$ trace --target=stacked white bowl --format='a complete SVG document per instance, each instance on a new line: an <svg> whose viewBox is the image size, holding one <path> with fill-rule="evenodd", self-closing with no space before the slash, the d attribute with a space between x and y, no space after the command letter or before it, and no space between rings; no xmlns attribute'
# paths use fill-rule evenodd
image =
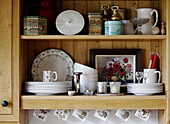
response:
<svg viewBox="0 0 170 124"><path fill-rule="evenodd" d="M127 87L127 93L132 93L136 95L150 95L163 93L164 86L163 83L135 83L131 84L128 84Z"/></svg>
<svg viewBox="0 0 170 124"><path fill-rule="evenodd" d="M83 93L84 93L84 92L86 89L91 90L96 90L97 88L98 76L98 72L97 70L84 65L79 63L75 63L74 66L74 72L82 72L82 74L80 76L80 92ZM74 78L75 80L75 77Z"/></svg>
<svg viewBox="0 0 170 124"><path fill-rule="evenodd" d="M25 92L33 93L37 95L52 95L56 94L65 93L71 90L72 90L72 81L59 81L57 82L25 82Z"/></svg>

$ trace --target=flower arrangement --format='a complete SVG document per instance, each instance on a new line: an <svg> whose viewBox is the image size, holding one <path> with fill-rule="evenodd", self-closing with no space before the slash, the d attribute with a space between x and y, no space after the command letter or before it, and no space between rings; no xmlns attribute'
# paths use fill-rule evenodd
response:
<svg viewBox="0 0 170 124"><path fill-rule="evenodd" d="M128 61L129 61L128 58L124 57L120 62L120 58L116 57L114 57L110 62L109 60L104 68L100 68L98 69L99 79L101 81L111 81L122 80L126 80L131 74L132 76L133 71L132 73L132 64L129 64Z"/></svg>

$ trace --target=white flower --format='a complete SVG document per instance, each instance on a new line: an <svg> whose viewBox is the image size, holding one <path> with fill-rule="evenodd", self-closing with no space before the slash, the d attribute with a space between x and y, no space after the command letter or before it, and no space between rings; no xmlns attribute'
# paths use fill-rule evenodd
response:
<svg viewBox="0 0 170 124"><path fill-rule="evenodd" d="M114 62L112 61L108 61L107 64L107 68L113 67Z"/></svg>

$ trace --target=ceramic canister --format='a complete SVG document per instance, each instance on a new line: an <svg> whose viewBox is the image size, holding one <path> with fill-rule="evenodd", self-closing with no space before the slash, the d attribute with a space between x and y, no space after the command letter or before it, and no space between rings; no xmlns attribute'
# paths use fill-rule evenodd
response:
<svg viewBox="0 0 170 124"><path fill-rule="evenodd" d="M122 21L105 21L105 35L123 35L123 25Z"/></svg>

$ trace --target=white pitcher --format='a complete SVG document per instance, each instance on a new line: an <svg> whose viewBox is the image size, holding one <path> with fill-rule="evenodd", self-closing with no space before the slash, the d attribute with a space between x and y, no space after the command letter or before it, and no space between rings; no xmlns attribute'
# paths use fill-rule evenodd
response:
<svg viewBox="0 0 170 124"><path fill-rule="evenodd" d="M161 73L160 71L156 71L156 69L144 69L144 79L146 76L146 80L143 80L143 83L160 83ZM158 78L157 76L158 73Z"/></svg>
<svg viewBox="0 0 170 124"><path fill-rule="evenodd" d="M158 21L158 13L156 9L148 8L138 8L137 10L136 8L137 14L137 18L148 18L151 20L149 22L143 25L142 24L141 31L142 33L146 35L148 35L152 34L152 28L156 26ZM154 21L153 14L155 11L156 15L156 19L154 24Z"/></svg>

